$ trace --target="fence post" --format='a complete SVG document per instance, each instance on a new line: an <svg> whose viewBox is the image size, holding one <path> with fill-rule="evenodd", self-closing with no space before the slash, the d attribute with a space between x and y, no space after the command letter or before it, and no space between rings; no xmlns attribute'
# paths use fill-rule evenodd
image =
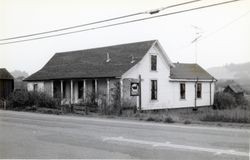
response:
<svg viewBox="0 0 250 160"><path fill-rule="evenodd" d="M85 114L88 115L88 105L85 104Z"/></svg>
<svg viewBox="0 0 250 160"><path fill-rule="evenodd" d="M3 103L4 107L4 110L6 110L6 101L4 99Z"/></svg>

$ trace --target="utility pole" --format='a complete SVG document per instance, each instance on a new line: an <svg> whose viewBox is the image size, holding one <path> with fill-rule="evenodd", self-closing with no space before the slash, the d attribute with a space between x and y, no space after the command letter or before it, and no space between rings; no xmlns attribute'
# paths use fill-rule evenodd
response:
<svg viewBox="0 0 250 160"><path fill-rule="evenodd" d="M190 43L194 43L195 45L195 62L197 65L197 53L198 53L197 49L198 45L197 47L198 40L202 37L201 32L202 34L202 29L196 26L192 25L192 26L195 30L195 37L193 41Z"/></svg>
<svg viewBox="0 0 250 160"><path fill-rule="evenodd" d="M195 45L195 65L197 65L197 51L198 53L197 49L197 45L198 41L201 37L202 29L196 26L192 25L192 26L195 30L195 39L190 43L194 43ZM197 87L198 79L198 75L196 75L197 77L194 85L195 89L194 98L195 96L194 101L194 109L192 109L196 111L197 109ZM195 73L197 73L197 67L199 66L195 66Z"/></svg>

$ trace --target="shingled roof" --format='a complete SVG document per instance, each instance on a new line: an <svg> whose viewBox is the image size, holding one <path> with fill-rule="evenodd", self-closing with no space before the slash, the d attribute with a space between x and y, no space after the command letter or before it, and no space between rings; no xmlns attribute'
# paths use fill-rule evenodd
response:
<svg viewBox="0 0 250 160"><path fill-rule="evenodd" d="M128 70L132 67L138 62L139 62L157 40L150 40L152 41L147 41L125 44L118 45L98 48L66 52L60 53L56 53L42 69L25 79L27 81L46 80L59 79L82 78L97 78L119 77ZM109 54L110 60L109 62L106 62L107 57L107 53ZM134 57L134 62L131 64L132 56Z"/></svg>
<svg viewBox="0 0 250 160"><path fill-rule="evenodd" d="M0 79L4 79L7 80L5 79L11 80L15 78L4 68L0 68Z"/></svg>
<svg viewBox="0 0 250 160"><path fill-rule="evenodd" d="M231 84L226 87L227 89L227 87L231 88L231 90L235 93L243 93L244 91L241 87L240 85L236 84Z"/></svg>
<svg viewBox="0 0 250 160"><path fill-rule="evenodd" d="M171 68L170 74L170 78L173 79L196 79L198 78L200 80L209 80L214 79L213 76L212 76L200 66L198 64L180 63L174 63L174 67Z"/></svg>

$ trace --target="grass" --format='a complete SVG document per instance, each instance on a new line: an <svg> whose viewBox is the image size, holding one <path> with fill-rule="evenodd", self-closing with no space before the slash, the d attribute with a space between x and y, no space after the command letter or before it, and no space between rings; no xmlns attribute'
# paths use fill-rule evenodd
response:
<svg viewBox="0 0 250 160"><path fill-rule="evenodd" d="M230 109L224 110L216 110L212 112L208 113L202 115L200 119L202 121L222 122L242 123L250 123L250 110L243 109L237 108L229 110Z"/></svg>
<svg viewBox="0 0 250 160"><path fill-rule="evenodd" d="M131 119L135 119L145 121L155 122L172 123L179 122L177 123L182 123L187 125L192 123L211 122L220 122L241 123L250 123L250 108L249 108L238 107L234 109L214 110L211 108L200 108L196 111L193 111L190 107L190 109L168 110L169 111L164 110L156 112L152 111L145 111L147 112L133 114L133 113L129 114L127 113L122 115L123 117Z"/></svg>

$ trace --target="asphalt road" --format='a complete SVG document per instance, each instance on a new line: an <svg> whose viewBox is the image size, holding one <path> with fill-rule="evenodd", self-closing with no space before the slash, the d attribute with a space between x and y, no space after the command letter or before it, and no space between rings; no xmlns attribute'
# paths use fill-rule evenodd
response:
<svg viewBox="0 0 250 160"><path fill-rule="evenodd" d="M129 159L133 158L140 159L150 159L189 160L216 159L220 160L225 159L240 159L249 160L249 143L250 131L245 129L239 129L216 127L188 126L184 125L151 123L121 120L106 119L79 117L50 115L30 113L6 111L0 110L0 158L58 158L107 159Z"/></svg>

